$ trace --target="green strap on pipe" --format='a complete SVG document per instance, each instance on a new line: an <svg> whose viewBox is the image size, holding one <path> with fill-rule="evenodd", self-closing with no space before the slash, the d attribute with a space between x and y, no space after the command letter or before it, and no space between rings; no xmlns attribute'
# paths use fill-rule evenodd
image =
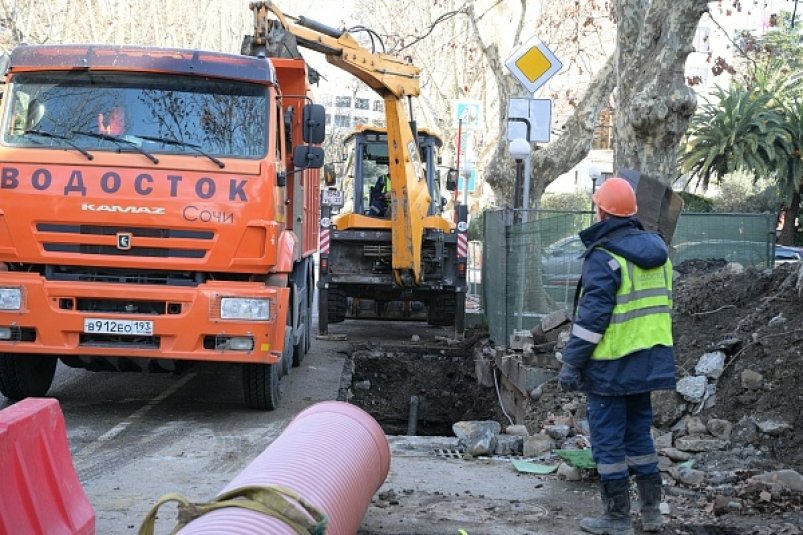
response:
<svg viewBox="0 0 803 535"><path fill-rule="evenodd" d="M190 522L211 511L229 507L238 507L258 512L277 519L293 529L299 535L325 535L328 521L326 515L293 491L285 487L277 485L267 485L263 486L250 486L234 489L219 496L207 503L190 503L182 494L170 493L161 497L149 512L139 529L138 535L154 535L155 521L159 508L166 503L178 502L178 522L170 535L174 535Z"/></svg>

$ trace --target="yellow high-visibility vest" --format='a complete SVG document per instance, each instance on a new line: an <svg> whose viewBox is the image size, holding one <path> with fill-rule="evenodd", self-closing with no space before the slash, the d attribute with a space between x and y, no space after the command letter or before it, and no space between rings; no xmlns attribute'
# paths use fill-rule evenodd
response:
<svg viewBox="0 0 803 535"><path fill-rule="evenodd" d="M672 346L672 265L669 259L660 267L645 269L610 251L603 249L618 263L621 275L621 283L616 295L616 299L609 325L592 354L592 360L614 360L639 350L648 349L657 345Z"/></svg>

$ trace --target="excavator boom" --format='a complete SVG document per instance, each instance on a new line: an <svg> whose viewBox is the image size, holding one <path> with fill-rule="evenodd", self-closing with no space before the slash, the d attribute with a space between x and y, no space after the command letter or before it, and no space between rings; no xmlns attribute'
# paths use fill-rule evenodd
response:
<svg viewBox="0 0 803 535"><path fill-rule="evenodd" d="M420 69L409 63L389 55L370 51L361 45L349 32L332 28L304 17L289 20L271 1L251 2L255 18L255 33L249 46L265 48L267 56L298 57L297 45L324 54L328 62L355 76L377 92L384 99L386 116L392 215L392 269L397 283L406 286L414 286L421 281L421 246L425 220L431 200L412 127L404 109L403 97L417 97L420 92Z"/></svg>

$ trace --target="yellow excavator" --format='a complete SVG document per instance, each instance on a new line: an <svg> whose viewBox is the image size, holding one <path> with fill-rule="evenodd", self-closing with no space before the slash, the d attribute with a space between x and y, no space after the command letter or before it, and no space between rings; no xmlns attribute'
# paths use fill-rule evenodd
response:
<svg viewBox="0 0 803 535"><path fill-rule="evenodd" d="M459 207L453 217L446 217L439 190L440 177L436 165L440 140L432 133L418 130L405 111L405 96L412 116L412 98L420 94L420 69L408 62L364 47L346 30L333 28L302 16L295 18L284 14L271 2L251 2L255 18L255 35L244 38L243 51L255 56L263 53L269 57L300 57L299 46L324 54L328 62L352 74L378 93L384 101L385 127L365 128L349 137L354 172L348 184L353 200L362 199L367 187L367 170L385 166L388 183L384 193L388 208L384 215L373 213L365 203L354 202L349 210L340 210L344 197L331 166L325 169L327 189L322 190L319 275L319 332L327 335L329 323L341 322L348 317L386 317L415 319L415 310L424 306L427 321L434 325L454 325L457 334L463 333L466 284L467 228L465 207ZM373 314L366 314L359 303L372 302ZM451 180L447 180L446 189L454 189Z"/></svg>

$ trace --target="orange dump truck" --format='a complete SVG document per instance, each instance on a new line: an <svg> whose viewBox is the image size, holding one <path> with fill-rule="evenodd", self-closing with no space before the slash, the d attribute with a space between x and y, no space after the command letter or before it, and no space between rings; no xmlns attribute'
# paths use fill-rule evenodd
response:
<svg viewBox="0 0 803 535"><path fill-rule="evenodd" d="M306 63L299 59L279 59L188 50L116 46L18 46L3 62L2 131L0 138L0 392L10 399L44 395L50 387L58 359L72 367L100 370L180 372L191 360L233 364L241 368L246 405L271 410L279 404L279 379L301 361L310 344L314 279L312 254L317 246L319 170L323 162L324 108L311 103Z"/></svg>

